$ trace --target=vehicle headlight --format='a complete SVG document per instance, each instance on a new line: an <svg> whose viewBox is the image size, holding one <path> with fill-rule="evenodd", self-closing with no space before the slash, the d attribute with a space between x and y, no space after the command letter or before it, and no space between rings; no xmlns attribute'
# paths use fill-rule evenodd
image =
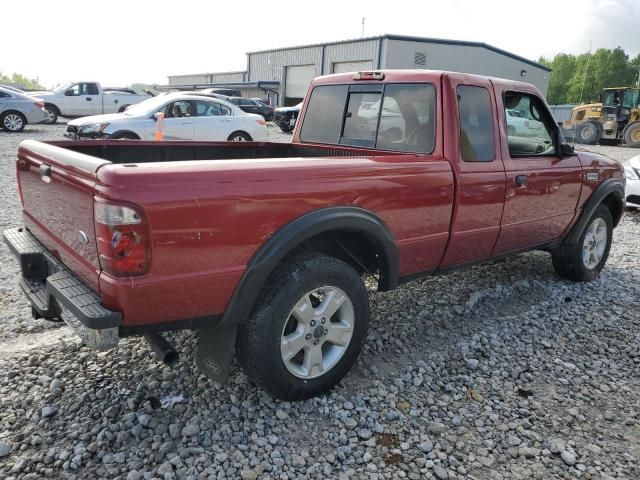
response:
<svg viewBox="0 0 640 480"><path fill-rule="evenodd" d="M108 121L103 123L99 123L83 125L79 127L79 134L99 134L103 132L103 130L109 125Z"/></svg>
<svg viewBox="0 0 640 480"><path fill-rule="evenodd" d="M625 176L627 180L639 180L639 178L636 173L632 168L626 167L625 168Z"/></svg>

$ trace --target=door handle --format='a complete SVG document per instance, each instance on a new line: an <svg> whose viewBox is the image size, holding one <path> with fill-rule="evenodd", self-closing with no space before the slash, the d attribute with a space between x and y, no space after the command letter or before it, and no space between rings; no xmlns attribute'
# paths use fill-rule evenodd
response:
<svg viewBox="0 0 640 480"><path fill-rule="evenodd" d="M527 175L517 175L515 178L515 183L516 187L526 187L528 184L528 179Z"/></svg>
<svg viewBox="0 0 640 480"><path fill-rule="evenodd" d="M90 97L86 97L86 101L92 101L92 98Z"/></svg>
<svg viewBox="0 0 640 480"><path fill-rule="evenodd" d="M41 180L46 183L50 183L51 181L51 166L45 164L41 164L39 168L39 172L41 177Z"/></svg>
<svg viewBox="0 0 640 480"><path fill-rule="evenodd" d="M182 125L190 125L193 123L191 122L183 122Z"/></svg>

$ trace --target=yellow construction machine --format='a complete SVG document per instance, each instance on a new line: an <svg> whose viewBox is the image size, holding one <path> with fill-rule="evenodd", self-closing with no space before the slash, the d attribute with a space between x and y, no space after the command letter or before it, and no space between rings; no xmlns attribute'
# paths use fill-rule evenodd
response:
<svg viewBox="0 0 640 480"><path fill-rule="evenodd" d="M580 105L573 108L571 118L563 123L563 129L571 132L576 142L584 144L609 143L616 144L622 142L631 147L640 148L640 89L636 87L617 87L603 89L600 103L592 103Z"/></svg>

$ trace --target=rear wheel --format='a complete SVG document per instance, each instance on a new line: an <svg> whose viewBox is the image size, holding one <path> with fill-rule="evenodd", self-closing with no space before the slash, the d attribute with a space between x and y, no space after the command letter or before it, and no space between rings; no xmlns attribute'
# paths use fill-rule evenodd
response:
<svg viewBox="0 0 640 480"><path fill-rule="evenodd" d="M341 260L318 254L309 254L295 258L289 263L279 268L260 297L251 316L239 329L236 344L239 362L249 377L257 384L277 397L286 400L301 400L327 391L342 379L357 359L367 335L369 311L367 292L359 275L353 268Z"/></svg>
<svg viewBox="0 0 640 480"><path fill-rule="evenodd" d="M237 131L233 133L228 137L228 141L241 142L252 141L252 137L248 134L245 132L239 131Z"/></svg>
<svg viewBox="0 0 640 480"><path fill-rule="evenodd" d="M19 112L13 111L3 113L0 117L0 124L4 130L15 133L23 130L26 125L26 119L23 114Z"/></svg>
<svg viewBox="0 0 640 480"><path fill-rule="evenodd" d="M610 210L604 205L600 205L589 220L584 231L575 245L563 245L552 252L552 260L555 271L562 277L576 281L590 281L597 277L607 261L611 245L613 222Z"/></svg>
<svg viewBox="0 0 640 480"><path fill-rule="evenodd" d="M636 148L640 148L640 121L628 125L623 132L623 137L625 142L628 146Z"/></svg>
<svg viewBox="0 0 640 480"><path fill-rule="evenodd" d="M578 143L590 145L596 144L599 141L602 134L602 126L597 123L588 121L582 124L577 127L576 132L576 140Z"/></svg>

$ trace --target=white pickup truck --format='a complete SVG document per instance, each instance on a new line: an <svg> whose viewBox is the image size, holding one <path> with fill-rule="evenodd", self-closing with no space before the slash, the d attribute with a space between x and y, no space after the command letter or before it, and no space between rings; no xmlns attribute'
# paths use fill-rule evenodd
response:
<svg viewBox="0 0 640 480"><path fill-rule="evenodd" d="M42 92L30 92L30 96L35 96L44 100L46 110L49 116L49 123L56 123L58 116L71 118L110 113L122 112L129 106L150 98L149 94L138 94L121 89L112 89L104 88L97 82L72 82L63 85L52 91Z"/></svg>

